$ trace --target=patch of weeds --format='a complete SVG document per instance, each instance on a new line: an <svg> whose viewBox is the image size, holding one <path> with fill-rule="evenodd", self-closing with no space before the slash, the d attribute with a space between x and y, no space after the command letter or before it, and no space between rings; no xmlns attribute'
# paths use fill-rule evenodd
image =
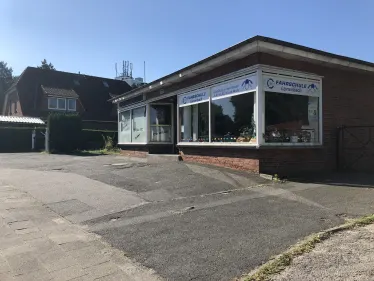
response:
<svg viewBox="0 0 374 281"><path fill-rule="evenodd" d="M356 227L365 226L374 223L374 214L360 218L356 219L337 227L329 229L328 230L311 235L282 254L275 257L251 273L246 277L244 277L240 280L249 281L270 281L272 276L279 273L284 270L287 266L291 265L293 259L296 257L312 251L318 243L320 243L330 237L334 234L342 231L351 229Z"/></svg>
<svg viewBox="0 0 374 281"><path fill-rule="evenodd" d="M279 183L283 183L287 182L287 179L285 177L281 177L277 174L274 174L272 177L272 181Z"/></svg>

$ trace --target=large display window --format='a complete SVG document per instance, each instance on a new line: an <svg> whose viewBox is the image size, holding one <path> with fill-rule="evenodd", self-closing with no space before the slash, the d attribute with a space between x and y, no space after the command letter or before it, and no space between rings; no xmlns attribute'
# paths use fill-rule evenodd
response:
<svg viewBox="0 0 374 281"><path fill-rule="evenodd" d="M316 97L269 92L265 92L265 135L264 140L268 143L319 143L319 98Z"/></svg>
<svg viewBox="0 0 374 281"><path fill-rule="evenodd" d="M256 144L256 137L255 94L257 83L257 75L247 75L226 82L179 96L179 141L185 143L211 143L218 144L222 143L241 144Z"/></svg>
<svg viewBox="0 0 374 281"><path fill-rule="evenodd" d="M292 145L305 144L319 144L321 139L320 136L321 125L320 114L321 92L321 83L319 80L303 79L299 77L295 77L283 75L272 75L264 74L263 78L264 86L264 108L265 112L264 117L264 144L288 144Z"/></svg>
<svg viewBox="0 0 374 281"><path fill-rule="evenodd" d="M179 108L179 114L181 122L180 129L180 140L183 142L209 142L209 102L199 103Z"/></svg>
<svg viewBox="0 0 374 281"><path fill-rule="evenodd" d="M255 142L256 138L256 127L254 115L254 92L212 100L211 107L211 138L212 142L225 142L244 143Z"/></svg>

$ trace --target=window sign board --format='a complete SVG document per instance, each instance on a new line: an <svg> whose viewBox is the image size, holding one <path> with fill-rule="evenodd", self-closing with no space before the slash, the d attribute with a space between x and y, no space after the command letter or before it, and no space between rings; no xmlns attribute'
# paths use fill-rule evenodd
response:
<svg viewBox="0 0 374 281"><path fill-rule="evenodd" d="M178 97L179 101L179 106L181 107L208 101L209 99L209 88L204 88L206 89L203 89L195 91L185 94L181 95Z"/></svg>
<svg viewBox="0 0 374 281"><path fill-rule="evenodd" d="M320 96L321 90L320 81L315 81L303 79L299 79L292 77L281 76L263 75L263 81L264 91L271 92L286 93L291 94L311 96Z"/></svg>
<svg viewBox="0 0 374 281"><path fill-rule="evenodd" d="M251 76L246 76L239 79L233 80L223 84L219 85L216 86L212 88L212 100L218 99L230 96L238 95L242 94L246 92L255 91L257 86L257 76L255 75L249 75Z"/></svg>

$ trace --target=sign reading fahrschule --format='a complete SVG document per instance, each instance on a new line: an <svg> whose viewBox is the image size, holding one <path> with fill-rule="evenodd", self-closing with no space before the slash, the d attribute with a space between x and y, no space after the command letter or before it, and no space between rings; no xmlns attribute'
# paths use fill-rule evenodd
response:
<svg viewBox="0 0 374 281"><path fill-rule="evenodd" d="M207 88L205 89L203 89L195 91L185 94L179 96L179 105L180 107L199 103L204 102L209 100L209 89Z"/></svg>
<svg viewBox="0 0 374 281"><path fill-rule="evenodd" d="M314 96L319 96L320 92L320 83L317 81L312 81L304 79L297 79L280 76L275 76L263 75L264 90L266 91L284 93L297 94L301 95Z"/></svg>

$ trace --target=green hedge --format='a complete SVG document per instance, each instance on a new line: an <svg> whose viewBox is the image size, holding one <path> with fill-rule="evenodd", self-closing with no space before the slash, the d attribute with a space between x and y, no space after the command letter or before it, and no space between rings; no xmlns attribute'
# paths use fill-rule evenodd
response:
<svg viewBox="0 0 374 281"><path fill-rule="evenodd" d="M69 153L74 151L80 148L81 144L82 130L82 124L80 116L76 114L69 114L53 113L48 116L48 122L50 137L50 151L55 152L65 153Z"/></svg>

